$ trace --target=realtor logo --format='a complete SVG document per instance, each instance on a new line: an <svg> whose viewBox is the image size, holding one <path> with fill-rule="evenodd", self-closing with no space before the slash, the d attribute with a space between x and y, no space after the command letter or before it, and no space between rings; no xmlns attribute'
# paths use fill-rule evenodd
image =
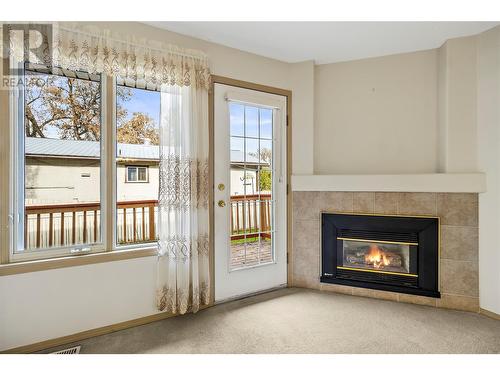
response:
<svg viewBox="0 0 500 375"><path fill-rule="evenodd" d="M13 87L13 85L17 85L23 76L23 68L22 64L25 62L35 62L50 68L52 65L52 45L53 29L51 24L17 23L8 23L3 25L2 32L3 56L3 78L2 87Z"/></svg>

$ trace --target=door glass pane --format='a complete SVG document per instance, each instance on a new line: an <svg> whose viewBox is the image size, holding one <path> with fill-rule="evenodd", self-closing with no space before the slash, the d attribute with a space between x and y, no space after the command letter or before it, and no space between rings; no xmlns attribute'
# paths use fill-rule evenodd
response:
<svg viewBox="0 0 500 375"><path fill-rule="evenodd" d="M272 201L272 110L248 105L235 105L231 103L229 107L230 113L230 141L231 145L230 178L230 191L231 195L230 212L230 238L231 247L230 266L232 270L273 262L272 227L273 208ZM243 125L244 135L240 136L241 124Z"/></svg>
<svg viewBox="0 0 500 375"><path fill-rule="evenodd" d="M62 75L40 73L34 68L26 71L26 82L24 94L25 107L24 129L24 177L24 224L23 249L28 250L39 250L77 245L99 243L101 239L100 221L101 195L100 177L101 173L101 92L100 77L79 72L78 76L83 78L72 78Z"/></svg>
<svg viewBox="0 0 500 375"><path fill-rule="evenodd" d="M272 118L273 113L271 109L260 109L260 138L263 139L272 139L272 126L273 116Z"/></svg>
<svg viewBox="0 0 500 375"><path fill-rule="evenodd" d="M116 195L117 199L116 214L116 245L131 245L157 241L157 224L159 181L159 130L160 108L160 92L117 85L116 111L117 115L116 124Z"/></svg>
<svg viewBox="0 0 500 375"><path fill-rule="evenodd" d="M245 106L245 115L244 119L245 125L245 137L259 137L259 108L251 106Z"/></svg>
<svg viewBox="0 0 500 375"><path fill-rule="evenodd" d="M230 124L230 131L232 136L244 136L244 107L242 104L234 103L230 103L230 117L231 115Z"/></svg>

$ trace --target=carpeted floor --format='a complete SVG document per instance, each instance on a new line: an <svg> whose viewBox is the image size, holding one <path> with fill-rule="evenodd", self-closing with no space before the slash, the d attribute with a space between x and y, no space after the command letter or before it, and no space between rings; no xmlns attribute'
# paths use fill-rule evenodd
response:
<svg viewBox="0 0 500 375"><path fill-rule="evenodd" d="M194 314L176 317L82 341L81 353L500 353L500 321L477 314L352 296L292 288L280 290L216 306Z"/></svg>

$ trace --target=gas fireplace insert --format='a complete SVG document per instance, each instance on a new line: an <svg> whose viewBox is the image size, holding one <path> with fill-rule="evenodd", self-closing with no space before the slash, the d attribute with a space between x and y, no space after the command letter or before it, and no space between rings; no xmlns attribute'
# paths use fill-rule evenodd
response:
<svg viewBox="0 0 500 375"><path fill-rule="evenodd" d="M439 219L432 217L419 217L343 214L322 213L322 267L321 282L338 284L434 297L439 299L438 282L439 240Z"/></svg>

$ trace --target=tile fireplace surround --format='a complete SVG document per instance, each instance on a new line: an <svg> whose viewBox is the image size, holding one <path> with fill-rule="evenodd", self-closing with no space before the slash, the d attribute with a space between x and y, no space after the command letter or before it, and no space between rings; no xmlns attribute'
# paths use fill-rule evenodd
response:
<svg viewBox="0 0 500 375"><path fill-rule="evenodd" d="M478 193L415 193L393 192L343 192L317 191L293 191L293 228L292 285L296 286L361 296L461 310L479 312L478 262ZM320 237L320 212L404 215L423 215L440 217L440 232L439 289L441 293L441 299L332 284L321 283L319 279L321 250Z"/></svg>

